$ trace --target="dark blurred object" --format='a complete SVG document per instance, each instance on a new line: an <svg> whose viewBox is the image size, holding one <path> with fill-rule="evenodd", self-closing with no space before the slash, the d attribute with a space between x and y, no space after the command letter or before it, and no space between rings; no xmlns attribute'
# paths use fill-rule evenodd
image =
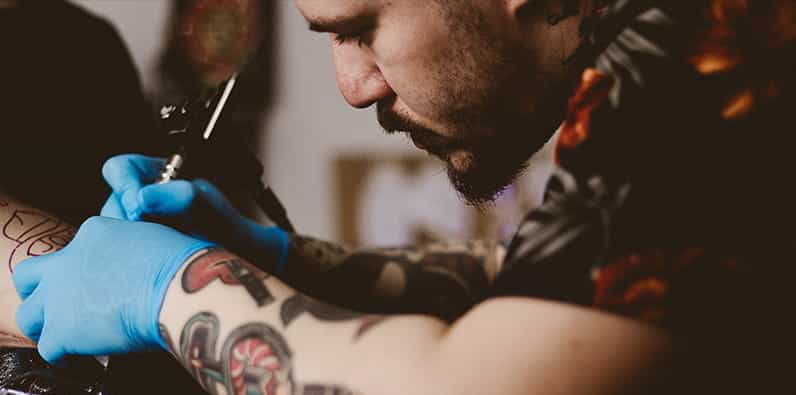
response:
<svg viewBox="0 0 796 395"><path fill-rule="evenodd" d="M9 8L0 8L0 49L4 57L0 65L0 122L2 126L3 152L0 156L0 188L31 206L51 212L77 226L88 216L97 214L110 191L101 177L101 166L106 159L116 154L135 152L162 155L151 108L142 94L139 79L131 58L122 40L112 26L76 7L60 0L25 0Z"/></svg>
<svg viewBox="0 0 796 395"><path fill-rule="evenodd" d="M106 393L103 388L104 369L92 358L70 358L59 368L52 367L40 358L36 350L27 348L9 348L0 350L0 395L11 394L61 395L66 394L81 394L90 395Z"/></svg>
<svg viewBox="0 0 796 395"><path fill-rule="evenodd" d="M111 25L62 0L22 0L17 2L6 2L0 9L0 86L0 127L4 149L0 158L0 189L31 206L48 211L77 226L86 218L99 212L110 191L102 179L101 168L107 157L127 152L139 152L154 155L162 154L150 107L142 93L138 76L124 43ZM34 349L5 349L0 352L0 372L6 389L39 394L69 394L96 393L103 368L92 358L75 359L70 369L54 369L39 358Z"/></svg>
<svg viewBox="0 0 796 395"><path fill-rule="evenodd" d="M233 72L232 65L236 65L238 72L236 85L218 123L213 139L236 140L238 144L248 147L263 146L260 141L264 114L270 103L273 71L274 14L275 2L259 0L175 0L170 36L160 64L161 83L158 101L158 105L181 103L187 99L197 97L213 83L230 77ZM210 178L242 212L252 215L256 212L248 193L240 181L228 176ZM217 167L225 168L223 163Z"/></svg>

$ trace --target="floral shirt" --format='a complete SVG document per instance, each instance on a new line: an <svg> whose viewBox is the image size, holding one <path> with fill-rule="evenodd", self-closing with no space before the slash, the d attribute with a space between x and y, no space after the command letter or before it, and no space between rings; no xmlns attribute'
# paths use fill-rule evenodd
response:
<svg viewBox="0 0 796 395"><path fill-rule="evenodd" d="M532 296L596 308L656 325L707 350L742 349L743 331L764 329L773 337L782 326L759 325L784 314L782 301L794 301L789 282L794 261L794 194L785 181L791 178L794 125L788 123L793 94L794 51L796 6L792 0L732 0L640 1L616 1L600 19L588 40L597 57L570 99L568 113L557 142L555 156L558 165L543 205L528 215L510 244L503 270L494 284L494 296Z"/></svg>

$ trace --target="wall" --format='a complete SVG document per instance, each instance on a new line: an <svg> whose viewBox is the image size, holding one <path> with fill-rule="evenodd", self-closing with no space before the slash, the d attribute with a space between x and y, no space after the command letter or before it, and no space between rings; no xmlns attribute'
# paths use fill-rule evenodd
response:
<svg viewBox="0 0 796 395"><path fill-rule="evenodd" d="M289 0L277 0L277 26L276 69L274 106L268 111L262 143L258 149L260 157L266 166L266 181L272 185L286 205L293 221L302 232L331 240L338 240L336 210L337 206L332 164L335 157L344 152L397 153L411 151L410 144L398 137L384 137L371 110L354 111L345 104L336 87L330 49L326 37L309 31L306 23ZM133 55L145 87L150 87L157 82L151 76L155 67L171 2L162 0L74 0L72 1L111 21L121 33Z"/></svg>
<svg viewBox="0 0 796 395"><path fill-rule="evenodd" d="M266 114L262 138L256 149L266 168L265 182L270 183L286 205L292 219L301 233L336 241L342 238L338 226L339 205L334 161L342 155L366 155L371 158L398 156L415 153L414 147L401 137L387 137L380 130L373 110L354 110L345 103L336 87L330 45L326 36L308 31L306 22L289 0L276 0L275 71L273 105ZM158 82L152 77L158 55L162 49L162 38L171 2L164 0L72 0L114 23L130 48L147 91ZM396 205L417 203L419 196L398 195L385 202L370 206L379 209L367 211L371 222L374 216L395 216L402 212L404 216L427 217L428 210L439 212L433 207L444 207L447 217L464 212L441 169L423 182L425 196L435 196L434 202L415 204L416 208L401 208ZM530 181L523 182L534 202L538 200L549 169L549 153L537 160L548 164L535 167ZM387 226L395 221L386 217L378 226ZM522 213L512 213L510 217L522 218Z"/></svg>
<svg viewBox="0 0 796 395"><path fill-rule="evenodd" d="M122 36L131 52L146 89L156 83L152 77L155 69L158 55L162 49L161 45L171 2L162 0L71 0L72 3L82 6L93 13L104 17L114 25Z"/></svg>
<svg viewBox="0 0 796 395"><path fill-rule="evenodd" d="M400 137L385 137L376 121L374 110L353 110L345 103L336 86L330 47L327 36L310 32L305 21L290 1L278 1L277 72L275 105L267 118L265 147L269 147L262 157L267 164L267 179L284 200L297 226L303 231L318 236L338 240L333 165L336 155L348 152L367 152L379 154L392 154L411 151L413 147Z"/></svg>

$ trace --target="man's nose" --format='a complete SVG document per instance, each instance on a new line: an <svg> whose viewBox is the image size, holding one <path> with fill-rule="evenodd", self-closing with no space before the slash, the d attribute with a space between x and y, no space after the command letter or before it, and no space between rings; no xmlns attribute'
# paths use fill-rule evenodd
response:
<svg viewBox="0 0 796 395"><path fill-rule="evenodd" d="M394 94L368 50L354 45L342 44L344 45L335 45L334 54L338 87L347 102L355 108L366 108L377 102Z"/></svg>

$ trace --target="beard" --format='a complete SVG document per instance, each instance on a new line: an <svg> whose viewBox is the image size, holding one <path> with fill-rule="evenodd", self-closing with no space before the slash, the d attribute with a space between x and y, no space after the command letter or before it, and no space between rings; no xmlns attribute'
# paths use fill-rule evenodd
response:
<svg viewBox="0 0 796 395"><path fill-rule="evenodd" d="M438 57L449 61L429 65L432 84L425 89L425 110L432 118L449 126L450 131L443 135L423 126L406 114L394 111L395 97L377 103L378 121L388 134L404 131L418 147L446 162L448 178L465 203L480 208L490 205L526 169L528 160L545 145L563 119L567 95L565 79L550 70L544 70L535 58L519 43L503 40L470 1L438 0L442 18L447 22L450 32L449 52ZM534 98L527 98L528 92L533 92Z"/></svg>
<svg viewBox="0 0 796 395"><path fill-rule="evenodd" d="M531 114L517 118L512 121L501 120L497 122L499 132L480 137L465 137L457 138L443 136L418 124L407 117L391 111L387 105L378 103L378 121L388 134L406 133L419 148L440 159L445 163L448 177L452 185L463 200L468 204L477 208L487 208L526 170L528 160L545 145L555 130L560 116L554 115L538 119ZM452 163L452 156L456 152L458 167ZM473 135L465 131L461 135Z"/></svg>

